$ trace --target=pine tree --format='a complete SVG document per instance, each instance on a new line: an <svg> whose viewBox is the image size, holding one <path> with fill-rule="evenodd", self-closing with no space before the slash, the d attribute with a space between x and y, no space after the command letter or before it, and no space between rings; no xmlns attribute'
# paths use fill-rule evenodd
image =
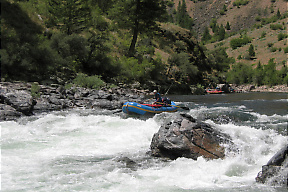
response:
<svg viewBox="0 0 288 192"><path fill-rule="evenodd" d="M280 76L279 78L278 73L276 69L276 64L274 60L275 60L275 58L271 58L268 62L268 64L264 66L264 74L265 72L264 79L264 84L272 86L278 84L279 82Z"/></svg>
<svg viewBox="0 0 288 192"><path fill-rule="evenodd" d="M133 57L135 50L139 32L148 34L154 31L157 26L156 21L162 21L166 19L166 6L163 0L120 0L115 3L114 8L110 11L109 15L120 28L129 29L132 33L132 38L128 54Z"/></svg>
<svg viewBox="0 0 288 192"><path fill-rule="evenodd" d="M178 25L181 21L182 18L183 20L183 14L181 1L180 0L177 8L176 18L176 22Z"/></svg>
<svg viewBox="0 0 288 192"><path fill-rule="evenodd" d="M49 3L49 11L51 14L51 18L59 28L63 30L66 34L70 35L73 33L77 33L82 31L85 29L89 28L90 25L91 27L91 10L90 10L88 1L84 0L50 0Z"/></svg>
<svg viewBox="0 0 288 192"><path fill-rule="evenodd" d="M210 28L211 28L213 33L218 33L219 27L217 23L217 20L216 19L212 19L211 23L210 24Z"/></svg>
<svg viewBox="0 0 288 192"><path fill-rule="evenodd" d="M182 4L180 0L178 6L177 10L176 19L176 23L181 27L191 30L193 25L194 25L194 21L193 20L189 15L187 12L187 8L185 0L182 0Z"/></svg>
<svg viewBox="0 0 288 192"><path fill-rule="evenodd" d="M226 13L227 10L227 7L224 3L223 8L223 9Z"/></svg>
<svg viewBox="0 0 288 192"><path fill-rule="evenodd" d="M256 54L254 50L254 48L253 44L251 44L248 50L248 51L250 58L254 58Z"/></svg>
<svg viewBox="0 0 288 192"><path fill-rule="evenodd" d="M224 26L221 24L219 31L219 39L218 37L219 41L220 41L224 39L225 39L225 34L226 34Z"/></svg>
<svg viewBox="0 0 288 192"><path fill-rule="evenodd" d="M259 61L256 68L255 67L253 78L253 82L257 85L261 85L263 84L263 80L264 74L263 68L260 61Z"/></svg>
<svg viewBox="0 0 288 192"><path fill-rule="evenodd" d="M205 27L201 41L202 40L204 42L205 42L209 41L212 37L210 34L208 27Z"/></svg>
<svg viewBox="0 0 288 192"><path fill-rule="evenodd" d="M281 14L279 10L279 8L276 15L279 20L281 18Z"/></svg>
<svg viewBox="0 0 288 192"><path fill-rule="evenodd" d="M231 30L230 24L227 20L226 27L225 26L226 30Z"/></svg>

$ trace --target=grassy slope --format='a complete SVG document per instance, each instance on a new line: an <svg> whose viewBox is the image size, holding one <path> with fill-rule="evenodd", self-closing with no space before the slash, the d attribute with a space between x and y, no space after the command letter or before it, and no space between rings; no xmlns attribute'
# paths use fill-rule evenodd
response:
<svg viewBox="0 0 288 192"><path fill-rule="evenodd" d="M282 61L288 60L287 59L287 54L285 54L283 48L288 46L287 43L287 39L281 40L283 41L278 41L278 34L281 33L286 33L286 30L280 31L282 30L271 30L270 28L270 24L268 24L259 29L249 30L247 33L248 36L252 38L252 40L251 44L253 44L255 49L256 54L256 58L253 60L247 60L243 59L239 60L236 58L240 55L244 56L248 54L248 51L250 44L248 44L244 46L234 50L231 48L229 44L231 39L236 38L237 38L241 35L238 34L228 38L222 41L224 47L228 47L227 52L227 54L231 57L235 58L237 62L243 62L253 64L257 63L256 64L260 61L263 64L267 64L270 58L275 58L275 61L278 65L278 69L282 67ZM220 42L215 42L217 43L207 44L206 47L210 50L215 48L215 46ZM271 48L268 47L268 43L274 43L273 47L278 48L275 52L271 52ZM264 38L260 38L263 32L266 32L266 36ZM280 23L287 21L287 19L283 19L285 20L277 21ZM279 51L279 48L281 48L281 51ZM286 26L287 28L287 23Z"/></svg>
<svg viewBox="0 0 288 192"><path fill-rule="evenodd" d="M265 17L269 17L275 14L279 8L280 13L286 12L288 3L283 0L276 0L274 4L269 0L250 0L248 4L244 6L237 7L232 4L237 0L211 0L199 1L195 0L193 1L189 0L185 0L187 7L187 11L194 20L195 25L194 29L200 36L203 32L204 28L210 24L212 18L216 18L219 25L223 24L225 26L228 20L231 26L231 31L236 32L240 30L249 28L253 26L256 22L255 17L258 16ZM220 10L222 10L225 4L227 8L227 12L223 15L220 14ZM177 9L178 4L180 0L172 0L175 4L175 9ZM275 12L271 14L271 6Z"/></svg>
<svg viewBox="0 0 288 192"><path fill-rule="evenodd" d="M227 52L229 56L235 58L237 62L241 61L246 63L255 64L259 61L263 64L267 64L270 58L275 58L276 63L278 63L278 69L280 69L283 64L279 64L285 59L287 63L287 54L284 53L283 48L287 46L287 39L278 42L277 34L282 33L287 33L287 18L275 23L286 23L286 30L270 30L270 23L259 29L251 29L254 24L261 23L256 21L255 17L270 17L276 14L277 10L282 14L287 11L287 7L288 3L283 0L277 0L273 3L269 0L251 0L247 5L238 7L232 5L237 0L228 0L224 1L214 0L199 1L195 3L189 0L186 0L187 10L191 17L193 17L195 21L194 29L198 35L198 39L200 38L204 28L210 24L212 18L216 18L219 25L223 24L225 26L228 21L231 27L231 32L239 32L240 30L247 29L247 35L253 39L251 43L254 45L256 54L256 59L252 60L237 60L238 55L246 56L248 53L249 44L235 50L231 50L229 43L232 38L236 38L241 35L238 34L222 41L224 47L228 47ZM275 48L281 48L281 51L271 52L271 49L266 45L269 43L273 43ZM219 13L225 4L227 8L227 11L224 16ZM206 47L210 50L214 49L217 43L207 44ZM260 39L262 32L266 32L266 37L261 39ZM174 0L176 8L180 0ZM274 10L273 14L270 10Z"/></svg>

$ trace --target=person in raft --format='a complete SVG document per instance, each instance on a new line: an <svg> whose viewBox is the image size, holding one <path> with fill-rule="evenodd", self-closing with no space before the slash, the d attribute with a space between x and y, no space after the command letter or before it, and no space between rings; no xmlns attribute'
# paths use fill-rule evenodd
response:
<svg viewBox="0 0 288 192"><path fill-rule="evenodd" d="M154 90L153 93L154 93L154 97L155 101L154 104L157 104L162 103L162 98L160 94L160 93L157 92L157 90Z"/></svg>
<svg viewBox="0 0 288 192"><path fill-rule="evenodd" d="M162 98L160 94L160 93L157 92L157 90L155 90L153 91L155 100L154 104L159 104L164 106L171 105L171 100L169 98L165 97Z"/></svg>

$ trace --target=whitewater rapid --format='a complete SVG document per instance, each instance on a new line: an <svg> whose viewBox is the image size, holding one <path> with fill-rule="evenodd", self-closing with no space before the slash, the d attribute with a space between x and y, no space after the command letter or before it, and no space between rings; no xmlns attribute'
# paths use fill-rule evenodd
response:
<svg viewBox="0 0 288 192"><path fill-rule="evenodd" d="M85 110L54 112L23 118L17 121L0 122L1 130L1 146L2 150L1 169L1 191L8 191L148 191L200 191L283 191L287 189L255 183L255 178L263 165L284 145L288 143L288 137L279 133L278 129L272 127L287 127L288 115L270 115L260 114L243 106L230 106L208 108L204 106L197 106L186 113L207 122L214 127L230 135L237 148L237 152L227 152L225 159L207 160L199 157L197 161L180 157L175 161L150 157L148 153L153 135L165 121L173 119L173 114L164 113L146 118L129 117L122 114L103 114ZM225 118L230 120L222 121L216 118L225 113ZM132 166L122 159L127 158L133 161Z"/></svg>

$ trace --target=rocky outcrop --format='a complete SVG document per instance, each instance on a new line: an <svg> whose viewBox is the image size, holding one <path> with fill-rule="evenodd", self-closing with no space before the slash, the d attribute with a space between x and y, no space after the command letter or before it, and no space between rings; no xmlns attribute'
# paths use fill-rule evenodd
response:
<svg viewBox="0 0 288 192"><path fill-rule="evenodd" d="M224 158L225 154L225 148L220 144L225 143L229 143L230 146L233 145L231 139L228 135L224 134L210 126L210 125L203 122L197 122L194 118L187 114L182 114L174 120L161 126L159 130L153 137L150 147L152 156L161 157L167 157L171 159L175 159L181 157L191 158L195 160L200 156L210 159Z"/></svg>
<svg viewBox="0 0 288 192"><path fill-rule="evenodd" d="M77 107L86 108L99 108L111 110L120 109L125 101L129 101L140 102L144 97L145 91L141 91L134 89L128 89L119 87L111 88L104 88L100 90L89 89L77 87L73 87L66 89L60 85L53 85L49 86L26 83L20 83L0 82L0 121L7 120L13 120L24 115L33 115L34 113L38 113L73 108Z"/></svg>
<svg viewBox="0 0 288 192"><path fill-rule="evenodd" d="M256 180L257 182L266 183L273 185L280 185L288 187L288 144L287 144L270 159L266 165L262 166L262 171L257 174Z"/></svg>

